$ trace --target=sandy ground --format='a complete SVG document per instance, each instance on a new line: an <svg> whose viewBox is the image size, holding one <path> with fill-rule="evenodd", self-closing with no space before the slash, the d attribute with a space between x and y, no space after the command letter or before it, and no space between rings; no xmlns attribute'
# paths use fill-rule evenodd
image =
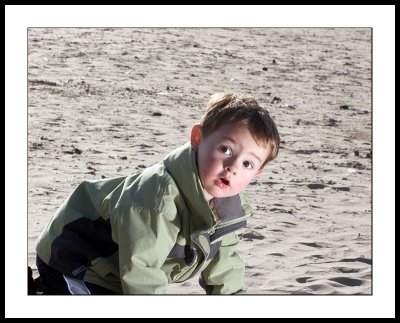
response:
<svg viewBox="0 0 400 323"><path fill-rule="evenodd" d="M281 135L282 143L279 157L266 167L266 172L248 187L247 196L255 211L247 228L240 231L241 241L238 251L246 263L246 282L250 294L372 294L371 263L371 30L366 28L280 28L185 29L179 28L95 29L28 29L28 264L35 268L35 241L53 213L76 185L83 180L126 175L136 172L159 161L171 150L188 141L191 127L200 119L208 99L215 92L226 91L252 95L268 108L276 121ZM169 294L203 294L196 278L181 284L170 285Z"/></svg>

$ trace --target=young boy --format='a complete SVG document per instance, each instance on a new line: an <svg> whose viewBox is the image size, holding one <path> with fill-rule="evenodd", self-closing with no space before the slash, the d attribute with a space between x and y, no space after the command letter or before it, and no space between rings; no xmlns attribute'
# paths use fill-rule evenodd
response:
<svg viewBox="0 0 400 323"><path fill-rule="evenodd" d="M276 126L266 109L262 108L255 99L227 93L220 93L213 96L208 104L207 111L201 122L192 128L190 142L171 152L164 160L140 173L125 177L96 181L85 181L76 188L57 212L38 239L37 246L37 264L45 294L163 294L169 283L182 282L200 273L200 284L208 294L232 294L244 292L244 263L235 251L239 238L234 231L245 226L247 220L251 215L251 210L241 193L253 178L260 174L266 163L277 157L280 140Z"/></svg>

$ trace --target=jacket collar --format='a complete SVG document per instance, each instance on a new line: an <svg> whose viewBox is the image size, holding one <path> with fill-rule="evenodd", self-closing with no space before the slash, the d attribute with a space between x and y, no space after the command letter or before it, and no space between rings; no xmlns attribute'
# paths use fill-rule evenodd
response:
<svg viewBox="0 0 400 323"><path fill-rule="evenodd" d="M213 224L213 214L204 196L203 191L198 172L196 162L196 152L191 146L190 141L182 146L176 149L166 156L163 162L168 171L175 181L179 189L190 212L198 215L190 220L195 222L195 226L199 228L210 228ZM236 195L228 198L215 198L214 201L219 216L222 222L228 222L241 218L246 218L251 215L251 208L245 201L241 199L242 195Z"/></svg>

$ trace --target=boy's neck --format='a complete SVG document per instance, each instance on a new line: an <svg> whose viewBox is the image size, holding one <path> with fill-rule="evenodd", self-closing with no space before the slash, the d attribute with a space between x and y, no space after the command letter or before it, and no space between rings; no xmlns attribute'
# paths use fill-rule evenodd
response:
<svg viewBox="0 0 400 323"><path fill-rule="evenodd" d="M209 202L210 204L210 202L214 197L209 194L204 188L202 188L203 190L203 194L208 204Z"/></svg>

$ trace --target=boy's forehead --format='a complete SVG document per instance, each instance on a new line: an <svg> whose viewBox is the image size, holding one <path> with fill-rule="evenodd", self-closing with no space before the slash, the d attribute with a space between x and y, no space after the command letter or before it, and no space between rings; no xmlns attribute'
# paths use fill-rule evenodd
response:
<svg viewBox="0 0 400 323"><path fill-rule="evenodd" d="M226 124L217 129L215 134L217 137L218 141L229 140L227 141L232 141L237 144L243 146L246 148L264 152L268 150L268 146L263 143L257 142L251 134L247 126L242 124Z"/></svg>
<svg viewBox="0 0 400 323"><path fill-rule="evenodd" d="M221 138L228 138L236 140L241 140L252 138L251 134L247 126L240 124L227 124L220 127L216 130L216 135Z"/></svg>
<svg viewBox="0 0 400 323"><path fill-rule="evenodd" d="M226 123L222 125L216 130L219 131L231 131L229 132L243 131L245 127L246 128L247 128L246 125L245 125L241 123Z"/></svg>

